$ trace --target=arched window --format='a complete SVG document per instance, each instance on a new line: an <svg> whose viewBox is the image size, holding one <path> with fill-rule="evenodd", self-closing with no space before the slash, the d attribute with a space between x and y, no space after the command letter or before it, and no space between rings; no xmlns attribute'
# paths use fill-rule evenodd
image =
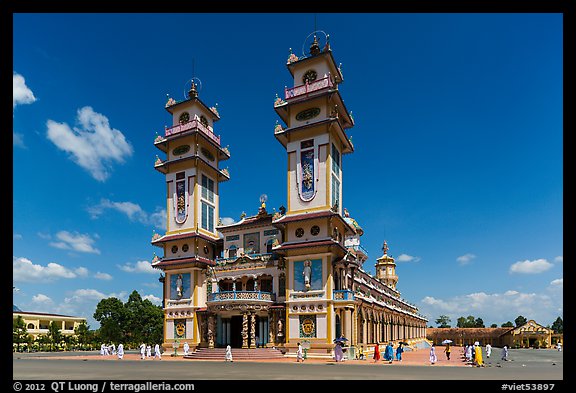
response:
<svg viewBox="0 0 576 393"><path fill-rule="evenodd" d="M35 328L34 324L30 323L27 325L27 329L35 329Z"/></svg>
<svg viewBox="0 0 576 393"><path fill-rule="evenodd" d="M237 254L237 247L235 245L231 245L229 248L228 253L228 257L231 258L235 258Z"/></svg>
<svg viewBox="0 0 576 393"><path fill-rule="evenodd" d="M268 239L266 243L266 253L272 253L272 250L274 239Z"/></svg>

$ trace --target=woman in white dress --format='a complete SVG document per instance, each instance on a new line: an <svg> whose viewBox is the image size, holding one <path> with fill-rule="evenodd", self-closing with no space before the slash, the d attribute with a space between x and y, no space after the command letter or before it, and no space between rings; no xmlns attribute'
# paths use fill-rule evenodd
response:
<svg viewBox="0 0 576 393"><path fill-rule="evenodd" d="M303 362L304 360L303 355L303 351L301 343L298 343L298 347L296 355L296 358L297 362Z"/></svg>
<svg viewBox="0 0 576 393"><path fill-rule="evenodd" d="M227 345L225 355L225 361L228 362L228 361L233 362L231 347L230 345Z"/></svg>
<svg viewBox="0 0 576 393"><path fill-rule="evenodd" d="M429 358L430 358L430 362L432 365L436 363L437 361L437 356L435 352L435 348L433 345L430 349L430 353Z"/></svg>
<svg viewBox="0 0 576 393"><path fill-rule="evenodd" d="M161 352L159 344L156 344L154 350L154 359L159 358L157 359L161 360Z"/></svg>
<svg viewBox="0 0 576 393"><path fill-rule="evenodd" d="M189 353L189 345L186 341L183 346L184 354L186 357Z"/></svg>
<svg viewBox="0 0 576 393"><path fill-rule="evenodd" d="M123 345L124 344L119 344L117 349L117 353L118 359L123 359L124 354Z"/></svg>

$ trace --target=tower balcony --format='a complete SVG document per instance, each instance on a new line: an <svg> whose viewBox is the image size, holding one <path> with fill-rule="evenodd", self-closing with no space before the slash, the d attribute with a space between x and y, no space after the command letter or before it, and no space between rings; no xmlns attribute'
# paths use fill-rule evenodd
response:
<svg viewBox="0 0 576 393"><path fill-rule="evenodd" d="M310 93L329 89L334 87L334 83L330 75L312 82L290 88L285 88L285 99L288 100L310 94Z"/></svg>
<svg viewBox="0 0 576 393"><path fill-rule="evenodd" d="M181 124L171 127L165 129L165 137L169 137L183 133L187 131L198 131L200 132L209 138L219 146L220 146L220 136L214 134L209 128L204 125L198 120L194 119L194 120Z"/></svg>

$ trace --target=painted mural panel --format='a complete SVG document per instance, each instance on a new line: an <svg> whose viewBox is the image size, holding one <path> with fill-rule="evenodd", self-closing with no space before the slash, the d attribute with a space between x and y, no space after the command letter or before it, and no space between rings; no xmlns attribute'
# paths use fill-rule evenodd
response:
<svg viewBox="0 0 576 393"><path fill-rule="evenodd" d="M301 152L301 198L306 201L311 200L314 196L314 150L309 150Z"/></svg>
<svg viewBox="0 0 576 393"><path fill-rule="evenodd" d="M316 334L317 330L316 315L299 315L300 322L299 329L299 338L314 338L318 335Z"/></svg>
<svg viewBox="0 0 576 393"><path fill-rule="evenodd" d="M176 274L172 274L170 280L170 299L178 299L185 298L187 299L191 297L191 277L190 273L180 273Z"/></svg>
<svg viewBox="0 0 576 393"><path fill-rule="evenodd" d="M297 291L320 290L323 288L322 275L322 259L308 260L294 262L294 290Z"/></svg>
<svg viewBox="0 0 576 393"><path fill-rule="evenodd" d="M247 254L256 254L260 253L260 234L261 233L258 232L254 233L244 234L244 253Z"/></svg>
<svg viewBox="0 0 576 393"><path fill-rule="evenodd" d="M174 327L174 338L179 339L185 338L186 336L186 320L175 320Z"/></svg>

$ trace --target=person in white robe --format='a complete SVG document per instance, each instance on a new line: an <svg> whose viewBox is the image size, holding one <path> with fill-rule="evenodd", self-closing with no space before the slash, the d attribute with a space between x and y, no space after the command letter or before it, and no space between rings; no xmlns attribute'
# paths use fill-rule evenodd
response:
<svg viewBox="0 0 576 393"><path fill-rule="evenodd" d="M105 349L105 344L103 343L101 344L100 355L104 356L105 352L104 347Z"/></svg>
<svg viewBox="0 0 576 393"><path fill-rule="evenodd" d="M504 347L502 349L502 354L501 359L504 361L508 361L508 348L505 344Z"/></svg>
<svg viewBox="0 0 576 393"><path fill-rule="evenodd" d="M152 354L151 356L151 349L152 351L151 345L148 345L146 348L146 356L147 358L151 358Z"/></svg>
<svg viewBox="0 0 576 393"><path fill-rule="evenodd" d="M140 346L141 361L142 360L146 359L145 358L146 352L146 344L144 343L143 342Z"/></svg>
<svg viewBox="0 0 576 393"><path fill-rule="evenodd" d="M124 344L119 344L118 346L117 353L118 359L123 359L124 354L123 345Z"/></svg>
<svg viewBox="0 0 576 393"><path fill-rule="evenodd" d="M231 347L230 345L227 345L225 353L225 361L228 362L228 361L233 362L232 352Z"/></svg>
<svg viewBox="0 0 576 393"><path fill-rule="evenodd" d="M304 360L303 355L303 351L301 343L297 343L298 347L296 355L296 358L297 362L303 362Z"/></svg>
<svg viewBox="0 0 576 393"><path fill-rule="evenodd" d="M466 359L469 363L470 362L472 361L473 345L469 345L466 349L466 355L465 353Z"/></svg>
<svg viewBox="0 0 576 393"><path fill-rule="evenodd" d="M159 358L157 359L161 360L161 352L159 344L156 344L154 350L154 359Z"/></svg>
<svg viewBox="0 0 576 393"><path fill-rule="evenodd" d="M189 354L189 345L186 341L183 346L184 354L185 356Z"/></svg>
<svg viewBox="0 0 576 393"><path fill-rule="evenodd" d="M435 348L433 345L430 349L430 354L429 356L430 362L432 365L436 363L437 361L437 356L435 352Z"/></svg>
<svg viewBox="0 0 576 393"><path fill-rule="evenodd" d="M116 355L116 349L115 344L112 343L109 347L110 354L112 355Z"/></svg>
<svg viewBox="0 0 576 393"><path fill-rule="evenodd" d="M109 348L107 345L104 345L104 356L108 356L110 355Z"/></svg>
<svg viewBox="0 0 576 393"><path fill-rule="evenodd" d="M492 349L491 345L490 344L486 344L486 357L489 358L490 358L491 353Z"/></svg>

